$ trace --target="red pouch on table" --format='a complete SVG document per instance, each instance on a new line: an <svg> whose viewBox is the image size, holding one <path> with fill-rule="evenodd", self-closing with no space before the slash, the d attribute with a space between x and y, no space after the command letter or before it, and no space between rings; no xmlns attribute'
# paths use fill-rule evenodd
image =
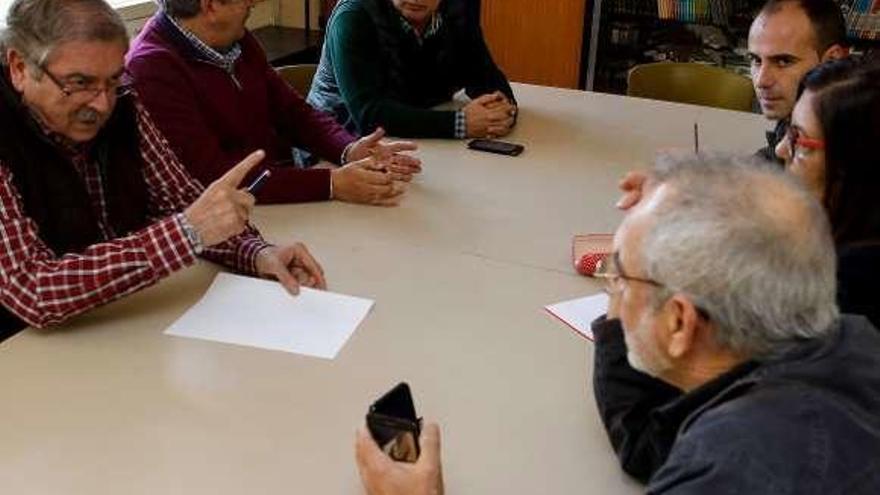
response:
<svg viewBox="0 0 880 495"><path fill-rule="evenodd" d="M612 252L613 234L585 234L583 235L575 235L572 240L572 260L575 270L582 275L587 276L592 276L595 271L600 260L606 257Z"/></svg>

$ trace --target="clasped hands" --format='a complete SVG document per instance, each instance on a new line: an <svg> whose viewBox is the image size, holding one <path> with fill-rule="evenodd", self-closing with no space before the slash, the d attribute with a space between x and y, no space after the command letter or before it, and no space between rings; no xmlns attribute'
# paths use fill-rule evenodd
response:
<svg viewBox="0 0 880 495"><path fill-rule="evenodd" d="M496 92L480 96L473 100L463 107L465 117L467 138L487 138L491 139L509 134L515 124L517 112L517 108L502 92Z"/></svg>
<svg viewBox="0 0 880 495"><path fill-rule="evenodd" d="M414 174L421 172L421 161L407 153L419 149L415 143L408 141L384 141L385 131L379 127L373 133L358 140L348 150L346 164L331 171L333 198L349 202L383 206L394 206L398 204L406 190L406 184L412 180Z"/></svg>

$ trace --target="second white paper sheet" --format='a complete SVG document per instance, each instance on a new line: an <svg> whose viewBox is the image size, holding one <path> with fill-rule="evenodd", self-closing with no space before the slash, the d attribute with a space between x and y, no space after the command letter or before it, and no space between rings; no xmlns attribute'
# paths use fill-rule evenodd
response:
<svg viewBox="0 0 880 495"><path fill-rule="evenodd" d="M545 310L573 329L578 333L589 340L593 340L593 336L591 326L592 321L606 313L609 300L608 295L604 293L594 295L545 306Z"/></svg>
<svg viewBox="0 0 880 495"><path fill-rule="evenodd" d="M301 287L299 296L291 296L278 282L224 273L219 273L205 295L179 319L164 332L169 335L179 336L296 353L333 360L375 303L371 300Z"/></svg>

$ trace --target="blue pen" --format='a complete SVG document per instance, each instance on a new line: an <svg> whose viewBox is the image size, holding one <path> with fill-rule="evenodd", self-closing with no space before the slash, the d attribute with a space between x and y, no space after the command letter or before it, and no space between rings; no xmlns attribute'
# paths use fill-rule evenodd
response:
<svg viewBox="0 0 880 495"><path fill-rule="evenodd" d="M256 194L263 185L267 179L271 176L270 170L266 169L260 173L260 175L246 188L247 192L253 195Z"/></svg>

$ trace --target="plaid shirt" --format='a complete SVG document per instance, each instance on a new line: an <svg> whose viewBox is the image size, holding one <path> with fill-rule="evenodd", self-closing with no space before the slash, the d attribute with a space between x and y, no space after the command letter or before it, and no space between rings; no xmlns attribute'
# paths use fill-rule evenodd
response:
<svg viewBox="0 0 880 495"><path fill-rule="evenodd" d="M230 76L238 89L241 90L241 85L235 75L235 65L242 54L242 47L238 42L234 43L224 54L218 51L206 44L194 34L179 24L173 17L168 15L163 12L163 14L169 21L189 42L196 51L203 56L206 61L219 67L226 71Z"/></svg>
<svg viewBox="0 0 880 495"><path fill-rule="evenodd" d="M462 110L458 110L455 112L454 131L454 137L458 139L463 139L467 137L467 126L465 112Z"/></svg>
<svg viewBox="0 0 880 495"><path fill-rule="evenodd" d="M436 35L442 27L444 22L442 15L438 12L433 15L430 22L422 35L401 15L399 18L401 22L401 27L405 33L413 34L420 46L425 42L423 41ZM467 137L467 130L466 117L464 111L458 109L454 116L454 137L458 139L463 139Z"/></svg>
<svg viewBox="0 0 880 495"><path fill-rule="evenodd" d="M151 285L174 272L196 262L196 253L183 232L181 211L195 201L204 188L187 174L139 102L137 110L141 154L144 161L144 175L148 190L148 210L152 224L124 237L118 237L108 222L102 181L97 164L88 161L82 147L63 148L70 153L75 167L82 176L93 206L99 214L99 227L105 241L92 245L81 254L55 253L41 240L36 223L25 215L21 198L13 183L10 170L0 161L0 303L31 326L41 327L53 324ZM205 249L200 256L245 273L254 274L256 256L267 244L252 226L247 231L220 244Z"/></svg>
<svg viewBox="0 0 880 495"><path fill-rule="evenodd" d="M400 19L400 26L403 30L404 33L410 33L415 36L420 46L427 39L435 35L443 25L443 15L436 11L431 17L431 22L428 23L428 27L423 34L420 34L406 18L401 15L397 15Z"/></svg>
<svg viewBox="0 0 880 495"><path fill-rule="evenodd" d="M192 45L192 46L210 62L223 68L228 72L233 72L235 64L242 54L242 49L239 43L234 43L226 53L222 53L207 45L194 34L179 24L174 18L163 13L170 22Z"/></svg>

